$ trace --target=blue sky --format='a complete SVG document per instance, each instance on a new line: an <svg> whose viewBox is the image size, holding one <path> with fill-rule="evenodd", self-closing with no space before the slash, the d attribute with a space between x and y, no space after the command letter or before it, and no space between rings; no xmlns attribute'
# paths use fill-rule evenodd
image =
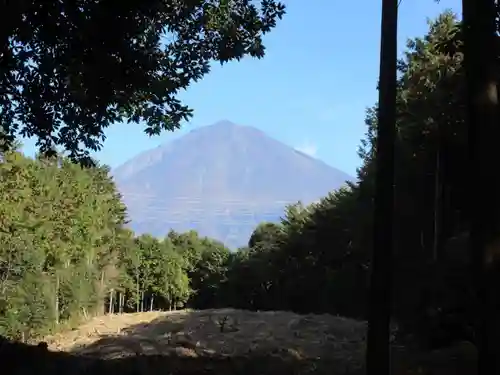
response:
<svg viewBox="0 0 500 375"><path fill-rule="evenodd" d="M380 1L302 0L284 0L288 10L284 18L266 38L267 54L263 60L249 59L221 66L215 64L211 73L182 93L181 99L194 110L194 117L179 131L149 138L138 124L116 124L106 131L107 139L102 150L96 156L102 162L115 167L141 152L176 138L195 128L226 119L239 124L258 127L271 136L291 146L307 152L333 166L353 175L360 162L355 151L365 131L364 118L366 108L374 104L377 99L376 85L379 65ZM424 35L427 29L426 19L436 17L444 8L460 12L460 0L441 0L438 5L434 0L402 0L400 7L400 50L404 50L406 38ZM24 149L28 155L34 152L34 140L26 140Z"/></svg>

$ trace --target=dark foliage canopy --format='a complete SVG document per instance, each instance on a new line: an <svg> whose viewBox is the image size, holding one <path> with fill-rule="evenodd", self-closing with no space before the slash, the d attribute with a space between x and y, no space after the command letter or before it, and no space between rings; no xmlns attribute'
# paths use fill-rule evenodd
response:
<svg viewBox="0 0 500 375"><path fill-rule="evenodd" d="M146 133L150 135L178 128L181 122L191 116L192 111L177 98L179 92L208 73L212 61L223 63L248 56L260 58L264 56L263 35L270 31L284 14L284 4L270 0L260 0L260 9L251 0L156 0L119 2L110 0L48 1L3 1L0 7L0 130L2 145L9 147L18 135L36 138L41 151L46 154L53 154L56 147L61 146L69 151L69 157L88 162L89 150L99 150L104 139L104 129L113 123L124 121L146 124Z"/></svg>

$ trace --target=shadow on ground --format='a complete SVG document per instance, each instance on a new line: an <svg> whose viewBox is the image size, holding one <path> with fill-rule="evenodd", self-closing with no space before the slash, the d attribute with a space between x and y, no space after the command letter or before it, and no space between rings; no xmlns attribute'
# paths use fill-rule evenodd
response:
<svg viewBox="0 0 500 375"><path fill-rule="evenodd" d="M127 371L136 370L126 373L149 374L216 374L220 375L245 374L251 375L266 374L361 374L361 369L356 369L352 362L336 355L325 361L325 353L336 348L311 334L313 327L304 330L305 325L312 326L321 324L311 320L289 321L283 318L284 314L245 312L230 309L211 311L207 310L168 314L147 323L138 324L122 329L119 334L104 335L91 344L74 347L70 352L82 358L105 360L107 366L111 363L121 366ZM294 345L290 345L290 330L299 325L301 329L296 331L293 340ZM349 344L354 350L354 343L343 343L343 352ZM338 330L334 333L338 336L342 333Z"/></svg>
<svg viewBox="0 0 500 375"><path fill-rule="evenodd" d="M118 374L123 375L212 375L231 375L235 374L254 375L268 375L283 374L298 375L302 374L361 375L364 371L349 372L336 368L333 363L326 361L320 361L316 364L309 361L291 360L285 360L270 356L231 357L221 358L200 358L154 355L145 355L106 360L61 352L52 352L30 345L14 343L3 343L0 347L0 357L2 373L13 375L44 374L67 375L79 375L83 374L102 375ZM469 375L475 374L474 368L461 366L454 362L444 361L431 363L432 367L427 367L428 363L420 363L424 366L398 366L393 373L399 375Z"/></svg>
<svg viewBox="0 0 500 375"><path fill-rule="evenodd" d="M219 310L185 311L166 314L146 323L137 324L124 328L118 333L102 335L91 343L83 341L83 346L75 346L70 350L75 353L110 359L140 354L155 355L176 355L190 357L215 357L259 355L265 354L288 359L313 359L329 357L340 362L349 362L353 366L363 360L363 354L365 325L355 321L328 315L302 316L285 312L256 312L228 309ZM350 361L346 361L344 353L350 353Z"/></svg>
<svg viewBox="0 0 500 375"><path fill-rule="evenodd" d="M173 355L143 355L112 359L105 359L61 352L52 352L33 346L15 343L5 343L0 350L0 356L2 372L9 375L48 374L78 375L82 374L103 375L117 374L124 375L213 375L240 375L311 374L347 374L341 370L336 370L324 363L317 364L310 361L288 360L273 356L223 357L185 357ZM362 375L361 371L351 374Z"/></svg>
<svg viewBox="0 0 500 375"><path fill-rule="evenodd" d="M283 338L273 336L274 344L266 348L265 337L256 338L256 346L248 342L248 333L242 333L241 323L225 319L223 314L215 315L199 312L193 312L188 314L170 315L163 316L149 323L131 326L114 335L102 336L88 345L73 348L71 352L53 352L40 347L5 341L0 342L0 357L2 373L14 375L29 374L79 374L161 375L273 375L280 374L361 375L365 372L358 366L353 366L353 362L359 362L346 350L348 343L343 343L342 352L335 353L335 345L327 346L322 353L311 349L304 354L284 345L278 348L276 342ZM393 351L394 375L475 375L475 357L469 348L455 348L436 353L415 355L398 349ZM297 338L298 342L316 340L301 331L303 336ZM254 326L255 337L262 333ZM313 347L320 347L323 342L314 342ZM342 332L336 331L337 338ZM314 323L301 322L302 325Z"/></svg>

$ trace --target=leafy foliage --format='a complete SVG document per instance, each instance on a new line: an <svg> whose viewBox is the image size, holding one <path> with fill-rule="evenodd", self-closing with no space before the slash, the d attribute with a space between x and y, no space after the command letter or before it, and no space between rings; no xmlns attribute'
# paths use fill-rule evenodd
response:
<svg viewBox="0 0 500 375"><path fill-rule="evenodd" d="M62 157L28 159L15 150L3 153L3 160L0 164L0 187L3 193L0 199L0 334L17 339L28 339L45 333L63 322L106 312L150 310L154 308L171 309L184 306L201 293L202 288L213 293L213 285L218 285L219 280L213 274L221 270L230 251L219 242L197 237L196 233L171 234L162 240L146 235L136 237L124 227L126 214L107 167L83 168ZM214 280L212 287L204 285L208 279ZM201 290L197 295L194 288Z"/></svg>
<svg viewBox="0 0 500 375"><path fill-rule="evenodd" d="M4 2L0 7L2 26L0 30L0 87L0 144L7 146L12 143L17 135L36 138L42 152L53 156L56 146L62 146L70 152L70 157L89 163L88 150L98 150L104 137L104 129L113 123L124 121L146 123L146 134L157 134L162 130L173 130L179 127L181 122L191 116L192 111L177 98L178 93L208 73L212 61L223 63L248 56L260 58L264 56L262 36L271 30L284 13L284 5L271 0L261 0L259 8L249 0L159 1L135 1L124 3L84 0L77 3L71 1L45 2L24 1L18 2Z"/></svg>

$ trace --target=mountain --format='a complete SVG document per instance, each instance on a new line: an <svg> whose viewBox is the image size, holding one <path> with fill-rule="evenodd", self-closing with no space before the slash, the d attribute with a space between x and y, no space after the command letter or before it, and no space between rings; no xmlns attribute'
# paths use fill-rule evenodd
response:
<svg viewBox="0 0 500 375"><path fill-rule="evenodd" d="M140 154L112 171L114 178L128 208L131 229L138 233L151 233L157 236L164 236L170 228L178 231L197 230L200 234L221 240L230 247L244 246L250 235L257 224L263 221L278 221L286 205L300 200L306 204L320 198L353 178L345 173L294 149L268 136L264 132L252 127L236 125L228 121L222 121L215 124L197 129L176 140Z"/></svg>

